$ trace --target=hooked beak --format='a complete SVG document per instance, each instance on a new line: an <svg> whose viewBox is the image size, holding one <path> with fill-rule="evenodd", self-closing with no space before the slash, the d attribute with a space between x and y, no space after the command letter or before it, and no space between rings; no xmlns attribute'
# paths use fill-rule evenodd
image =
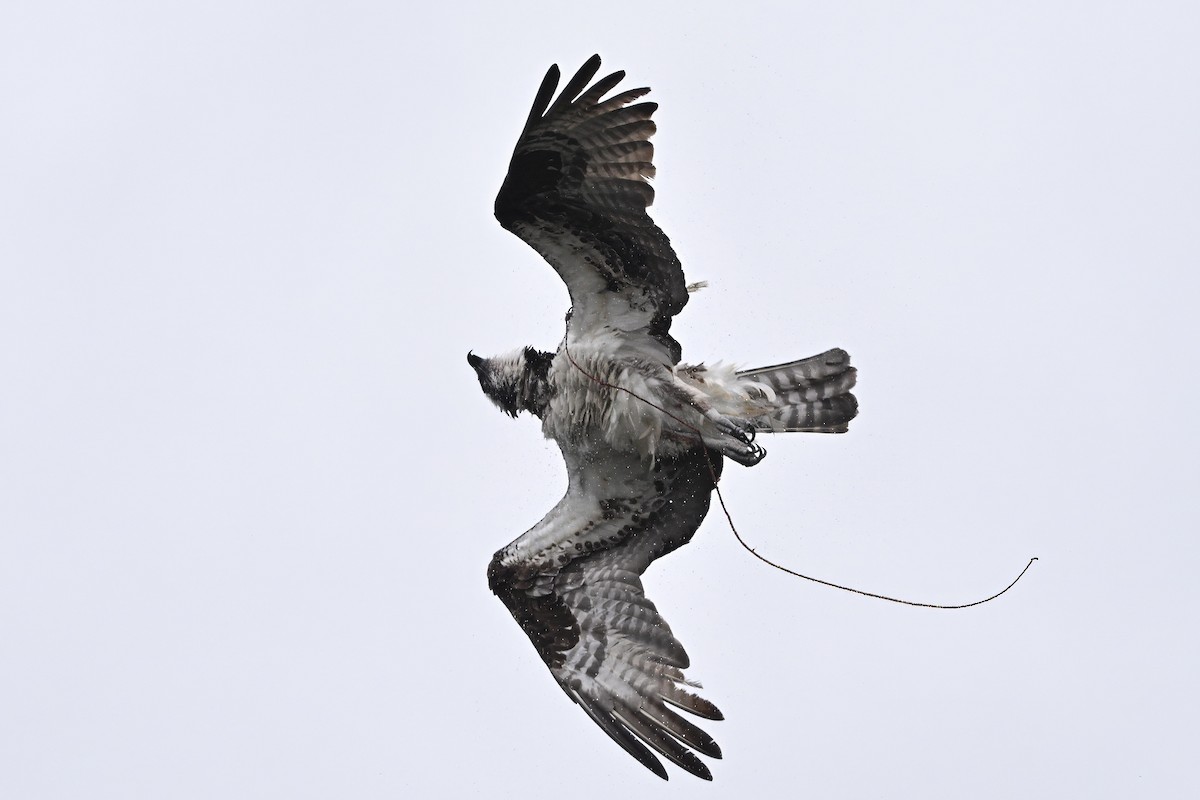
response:
<svg viewBox="0 0 1200 800"><path fill-rule="evenodd" d="M478 370L484 359L475 355L472 351L467 353L467 361L472 368Z"/></svg>

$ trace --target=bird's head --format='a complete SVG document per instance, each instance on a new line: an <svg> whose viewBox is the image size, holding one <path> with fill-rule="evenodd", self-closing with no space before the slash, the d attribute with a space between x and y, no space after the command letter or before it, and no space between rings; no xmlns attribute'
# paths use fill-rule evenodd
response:
<svg viewBox="0 0 1200 800"><path fill-rule="evenodd" d="M506 354L489 358L480 357L471 352L467 354L468 363L475 371L484 394L501 410L515 418L519 411L537 411L530 405L536 394L534 390L539 379L544 383L552 354L540 352L529 346Z"/></svg>

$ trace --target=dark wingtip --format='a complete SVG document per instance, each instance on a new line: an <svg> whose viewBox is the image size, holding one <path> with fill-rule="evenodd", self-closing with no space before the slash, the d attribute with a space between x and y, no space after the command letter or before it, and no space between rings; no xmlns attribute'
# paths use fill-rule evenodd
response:
<svg viewBox="0 0 1200 800"><path fill-rule="evenodd" d="M546 73L536 95L525 125L523 134L541 118L548 108L560 78L560 71L557 64L552 64Z"/></svg>
<svg viewBox="0 0 1200 800"><path fill-rule="evenodd" d="M595 54L585 62L564 87L558 98L550 107L548 113L554 113L571 104L585 89L600 67L601 61L599 54Z"/></svg>

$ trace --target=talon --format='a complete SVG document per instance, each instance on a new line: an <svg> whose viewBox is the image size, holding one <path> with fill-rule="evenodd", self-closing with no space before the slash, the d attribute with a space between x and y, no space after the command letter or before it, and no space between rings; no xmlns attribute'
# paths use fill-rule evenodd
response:
<svg viewBox="0 0 1200 800"><path fill-rule="evenodd" d="M734 419L722 416L716 419L715 423L717 427L722 433L731 436L744 444L749 445L753 442L754 436L754 429L752 425L742 420Z"/></svg>
<svg viewBox="0 0 1200 800"><path fill-rule="evenodd" d="M765 457L766 453L765 449L755 444L751 444L743 447L727 447L722 450L723 454L740 464L747 467L756 465Z"/></svg>

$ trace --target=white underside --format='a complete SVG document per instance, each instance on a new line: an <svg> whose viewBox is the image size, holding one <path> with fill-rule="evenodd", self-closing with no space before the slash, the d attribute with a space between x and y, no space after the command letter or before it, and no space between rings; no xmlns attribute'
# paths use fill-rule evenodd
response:
<svg viewBox="0 0 1200 800"><path fill-rule="evenodd" d="M572 342L554 358L549 375L553 398L543 424L544 435L561 443L578 443L588 437L599 437L617 451L636 453L648 459L681 446L694 447L698 430L710 444L724 437L705 414L705 405L722 416L749 419L768 412L775 395L769 386L737 377L734 367L718 364L706 368L681 364L673 368L656 358L659 354L641 353L635 344L647 341L643 335L627 337L610 330L606 336L594 336L585 341ZM696 404L683 399L689 395L700 400Z"/></svg>

